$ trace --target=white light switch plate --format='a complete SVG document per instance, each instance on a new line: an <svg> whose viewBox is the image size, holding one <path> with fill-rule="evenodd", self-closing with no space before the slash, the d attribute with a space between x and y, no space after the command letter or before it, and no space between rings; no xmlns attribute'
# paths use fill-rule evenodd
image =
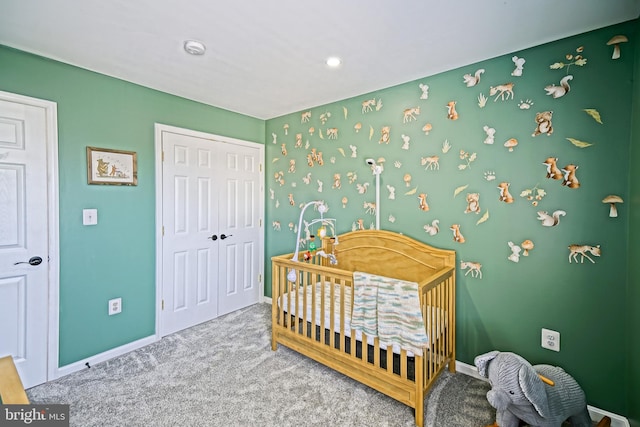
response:
<svg viewBox="0 0 640 427"><path fill-rule="evenodd" d="M97 209L83 209L83 225L96 225L98 221L98 218Z"/></svg>

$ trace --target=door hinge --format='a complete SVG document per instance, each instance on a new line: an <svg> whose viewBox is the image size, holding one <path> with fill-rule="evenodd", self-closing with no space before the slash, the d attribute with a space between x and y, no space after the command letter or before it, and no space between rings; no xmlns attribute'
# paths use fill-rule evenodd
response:
<svg viewBox="0 0 640 427"><path fill-rule="evenodd" d="M164 149L161 153L161 161L164 162L165 158L165 154Z"/></svg>
<svg viewBox="0 0 640 427"><path fill-rule="evenodd" d="M164 236L165 230L163 225L162 228L162 236Z"/></svg>
<svg viewBox="0 0 640 427"><path fill-rule="evenodd" d="M259 172L262 172L262 164L259 164Z"/></svg>
<svg viewBox="0 0 640 427"><path fill-rule="evenodd" d="M259 219L259 227L262 227L262 219Z"/></svg>
<svg viewBox="0 0 640 427"><path fill-rule="evenodd" d="M165 303L163 298L162 300L161 303L161 310L164 310Z"/></svg>
<svg viewBox="0 0 640 427"><path fill-rule="evenodd" d="M259 274L259 278L258 282L261 283L262 283L262 274Z"/></svg>

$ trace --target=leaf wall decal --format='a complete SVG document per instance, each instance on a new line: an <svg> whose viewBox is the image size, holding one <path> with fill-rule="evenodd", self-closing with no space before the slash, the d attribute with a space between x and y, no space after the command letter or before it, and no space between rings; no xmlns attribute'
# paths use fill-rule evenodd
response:
<svg viewBox="0 0 640 427"><path fill-rule="evenodd" d="M469 185L465 185L463 186L457 187L454 191L454 197L455 197L461 192L465 190L468 186Z"/></svg>
<svg viewBox="0 0 640 427"><path fill-rule="evenodd" d="M600 124L603 124L600 114L596 109L586 109L582 110L584 111L589 115L597 122Z"/></svg>
<svg viewBox="0 0 640 427"><path fill-rule="evenodd" d="M488 220L489 218L489 214L488 209L483 215L476 223L476 225L478 225Z"/></svg>
<svg viewBox="0 0 640 427"><path fill-rule="evenodd" d="M590 146L594 144L590 143L589 143L572 138L565 138L568 140L574 145L579 148L585 148Z"/></svg>
<svg viewBox="0 0 640 427"><path fill-rule="evenodd" d="M417 191L417 187L415 187L415 188L405 193L405 195L414 195Z"/></svg>

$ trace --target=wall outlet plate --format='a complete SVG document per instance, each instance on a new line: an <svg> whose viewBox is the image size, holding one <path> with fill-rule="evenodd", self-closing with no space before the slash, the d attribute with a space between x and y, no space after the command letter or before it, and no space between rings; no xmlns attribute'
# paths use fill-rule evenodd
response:
<svg viewBox="0 0 640 427"><path fill-rule="evenodd" d="M109 303L108 309L109 316L120 313L122 310L122 299L120 298L117 298L109 300L108 305Z"/></svg>
<svg viewBox="0 0 640 427"><path fill-rule="evenodd" d="M541 346L547 349L558 352L560 351L560 333L556 331L548 329L543 328L541 332Z"/></svg>

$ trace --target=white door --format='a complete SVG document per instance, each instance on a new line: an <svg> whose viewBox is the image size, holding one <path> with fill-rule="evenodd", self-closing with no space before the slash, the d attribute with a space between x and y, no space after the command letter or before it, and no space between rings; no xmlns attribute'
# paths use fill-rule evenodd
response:
<svg viewBox="0 0 640 427"><path fill-rule="evenodd" d="M264 201L261 196L262 188L261 175L261 151L259 147L224 143L218 145L217 152L221 161L221 174L218 184L218 227L220 235L218 288L219 292L218 315L222 315L258 302L261 294L262 237L261 218L261 207Z"/></svg>
<svg viewBox="0 0 640 427"><path fill-rule="evenodd" d="M47 376L49 268L48 261L48 210L47 111L43 107L20 102L20 98L14 98L0 92L0 345L0 356L12 355L25 388L46 382Z"/></svg>
<svg viewBox="0 0 640 427"><path fill-rule="evenodd" d="M261 162L263 150L262 145L216 137L174 128L164 127L160 135L163 155L162 168L162 266L161 270L162 290L162 307L160 330L163 336L214 318L226 313L258 302L261 294L262 252L262 232L261 221L263 201Z"/></svg>

